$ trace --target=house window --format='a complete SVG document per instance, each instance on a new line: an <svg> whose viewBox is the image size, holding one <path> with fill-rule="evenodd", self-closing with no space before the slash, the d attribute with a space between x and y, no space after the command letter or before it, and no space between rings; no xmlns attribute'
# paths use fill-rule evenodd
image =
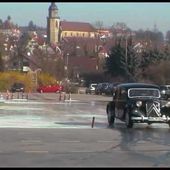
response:
<svg viewBox="0 0 170 170"><path fill-rule="evenodd" d="M79 33L77 33L77 36L79 36Z"/></svg>
<svg viewBox="0 0 170 170"><path fill-rule="evenodd" d="M67 36L67 32L65 32L65 36Z"/></svg>
<svg viewBox="0 0 170 170"><path fill-rule="evenodd" d="M71 35L72 37L72 33L71 31Z"/></svg>

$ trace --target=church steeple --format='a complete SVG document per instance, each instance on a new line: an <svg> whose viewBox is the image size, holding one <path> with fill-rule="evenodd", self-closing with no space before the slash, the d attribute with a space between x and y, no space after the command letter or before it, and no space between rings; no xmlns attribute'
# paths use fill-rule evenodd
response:
<svg viewBox="0 0 170 170"><path fill-rule="evenodd" d="M47 18L47 37L48 43L50 43L55 44L59 42L59 35L60 21L60 17L58 15L58 9L55 3L53 2L52 1L51 6L50 4L48 11L49 9L49 16Z"/></svg>
<svg viewBox="0 0 170 170"><path fill-rule="evenodd" d="M49 17L54 18L58 18L58 9L55 3L56 2L52 2L49 8Z"/></svg>

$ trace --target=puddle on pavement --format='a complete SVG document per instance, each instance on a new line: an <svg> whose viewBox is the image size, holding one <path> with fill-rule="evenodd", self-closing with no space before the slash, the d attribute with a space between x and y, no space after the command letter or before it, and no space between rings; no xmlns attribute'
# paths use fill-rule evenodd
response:
<svg viewBox="0 0 170 170"><path fill-rule="evenodd" d="M52 103L42 102L28 102L22 103L24 102L18 103L20 102L8 104L2 104L1 102L0 111L0 129L1 127L20 128L91 128L91 124L92 118L94 115L96 119L95 121L94 128L106 128L107 126L106 117L104 113L103 115L104 110L100 108L96 107L97 103L93 101L94 102L85 102L61 103L57 102ZM31 103L31 108L30 106Z"/></svg>

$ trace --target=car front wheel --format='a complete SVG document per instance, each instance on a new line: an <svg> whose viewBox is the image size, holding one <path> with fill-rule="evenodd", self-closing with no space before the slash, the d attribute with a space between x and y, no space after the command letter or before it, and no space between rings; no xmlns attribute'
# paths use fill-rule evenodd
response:
<svg viewBox="0 0 170 170"><path fill-rule="evenodd" d="M125 114L125 119L126 127L128 128L132 128L133 127L133 123L131 119L131 116L129 111L128 110Z"/></svg>

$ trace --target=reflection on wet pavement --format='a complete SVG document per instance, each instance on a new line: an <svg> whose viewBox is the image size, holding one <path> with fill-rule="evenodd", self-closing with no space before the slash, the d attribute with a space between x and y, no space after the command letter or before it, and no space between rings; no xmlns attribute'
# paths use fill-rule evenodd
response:
<svg viewBox="0 0 170 170"><path fill-rule="evenodd" d="M91 102L70 101L68 102L53 102L55 101L50 102L44 101L46 102L29 101L25 102L25 101L20 102L20 101L9 101L5 103L1 103L0 110L0 127L10 127L33 128L69 128L91 128L91 122L93 117L95 116L95 124L94 128L106 128L107 126L107 122L105 112L105 106L100 102L98 103L93 101Z"/></svg>

